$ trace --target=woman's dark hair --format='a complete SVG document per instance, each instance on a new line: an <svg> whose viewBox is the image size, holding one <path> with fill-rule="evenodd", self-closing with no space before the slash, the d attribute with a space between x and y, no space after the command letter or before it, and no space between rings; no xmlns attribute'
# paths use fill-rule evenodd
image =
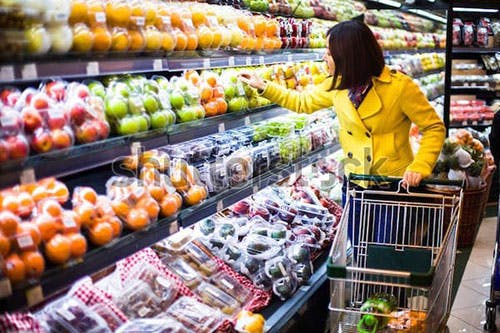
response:
<svg viewBox="0 0 500 333"><path fill-rule="evenodd" d="M353 20L340 23L329 29L327 33L329 51L335 63L335 70L333 76L333 80L332 89L348 89L364 85L370 81L373 76L378 77L382 72L385 64L382 50L372 32L368 26L359 20ZM341 83L336 84L339 78Z"/></svg>

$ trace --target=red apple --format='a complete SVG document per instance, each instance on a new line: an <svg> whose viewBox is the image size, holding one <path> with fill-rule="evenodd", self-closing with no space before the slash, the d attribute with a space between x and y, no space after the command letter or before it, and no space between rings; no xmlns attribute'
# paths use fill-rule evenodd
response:
<svg viewBox="0 0 500 333"><path fill-rule="evenodd" d="M59 129L63 128L66 124L66 119L64 113L62 109L58 107L54 107L48 110L47 124L48 126L51 130L55 129Z"/></svg>
<svg viewBox="0 0 500 333"><path fill-rule="evenodd" d="M73 142L72 137L68 129L68 131L64 129L54 129L51 133L51 139L53 143L54 148L56 149L60 149L67 148L71 146Z"/></svg>
<svg viewBox="0 0 500 333"><path fill-rule="evenodd" d="M63 82L59 81L50 81L45 87L45 91L49 97L58 102L59 102L64 100L66 96L66 92L65 85Z"/></svg>
<svg viewBox="0 0 500 333"><path fill-rule="evenodd" d="M30 100L30 105L39 110L47 109L48 108L50 103L49 98L45 93L38 93L34 95L33 95Z"/></svg>
<svg viewBox="0 0 500 333"><path fill-rule="evenodd" d="M4 89L0 94L0 98L3 104L7 106L11 106L12 107L16 105L21 96L20 92L16 89Z"/></svg>
<svg viewBox="0 0 500 333"><path fill-rule="evenodd" d="M52 149L53 145L52 139L50 134L51 133L46 130L42 128L38 128L34 133L31 139L31 146L33 150L39 153L42 153L50 151Z"/></svg>
<svg viewBox="0 0 500 333"><path fill-rule="evenodd" d="M41 115L39 111L31 106L28 106L23 109L21 114L23 119L24 127L25 132L30 133L34 131L38 128L42 126L43 120Z"/></svg>
<svg viewBox="0 0 500 333"><path fill-rule="evenodd" d="M33 88L26 88L22 93L18 102L19 105L18 106L22 108L23 107L31 104L32 97L38 93L38 90L37 90Z"/></svg>
<svg viewBox="0 0 500 333"><path fill-rule="evenodd" d="M10 155L10 150L8 145L6 141L0 139L0 163L8 160Z"/></svg>
<svg viewBox="0 0 500 333"><path fill-rule="evenodd" d="M78 128L77 128L75 132L77 141L80 143L88 143L97 141L98 137L99 137L98 128L96 127L94 122L88 121Z"/></svg>
<svg viewBox="0 0 500 333"><path fill-rule="evenodd" d="M109 136L110 130L110 128L107 122L99 120L95 122L95 127L97 128L98 136L99 134L99 139L105 139Z"/></svg>
<svg viewBox="0 0 500 333"><path fill-rule="evenodd" d="M13 136L18 134L22 129L22 122L21 115L16 110L9 108L4 107L0 113L0 129L4 136Z"/></svg>
<svg viewBox="0 0 500 333"><path fill-rule="evenodd" d="M10 155L10 159L18 159L27 157L29 153L29 146L27 141L25 137L21 135L17 135L19 136L12 136L6 139L6 142L9 148Z"/></svg>
<svg viewBox="0 0 500 333"><path fill-rule="evenodd" d="M75 91L75 95L81 99L85 99L90 96L90 92L88 87L87 86L83 84L79 84L76 88Z"/></svg>
<svg viewBox="0 0 500 333"><path fill-rule="evenodd" d="M83 101L74 99L76 100L71 101L68 106L70 118L73 125L79 126L82 125L85 120L88 116L88 111L87 106Z"/></svg>

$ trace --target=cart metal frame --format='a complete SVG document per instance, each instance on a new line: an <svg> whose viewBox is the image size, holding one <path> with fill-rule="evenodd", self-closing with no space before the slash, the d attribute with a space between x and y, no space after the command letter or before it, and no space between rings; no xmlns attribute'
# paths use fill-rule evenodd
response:
<svg viewBox="0 0 500 333"><path fill-rule="evenodd" d="M427 185L447 186L445 191L438 187L439 193L420 190L415 193L401 188L401 179L395 178L360 175L351 175L350 180L374 181L381 182L387 181L400 183L396 192L380 189L369 189L365 190L348 188L346 203L339 227L331 248L327 266L327 273L330 280L331 296L329 308L331 317L330 324L332 333L349 332L357 332L356 323L365 315L371 314L390 322L392 328L385 327L384 332L438 332L445 328L451 307L451 296L456 249L458 223L463 195L463 183L455 182L427 181ZM361 311L360 309L365 300L375 293L386 293L395 296L397 300L397 307L393 312L384 314ZM348 222L359 224L348 236ZM350 246L349 241L356 238L357 233L357 240ZM449 191L449 185L453 185L453 191ZM355 216L359 214L359 221L355 221ZM349 255L349 248L353 251Z"/></svg>

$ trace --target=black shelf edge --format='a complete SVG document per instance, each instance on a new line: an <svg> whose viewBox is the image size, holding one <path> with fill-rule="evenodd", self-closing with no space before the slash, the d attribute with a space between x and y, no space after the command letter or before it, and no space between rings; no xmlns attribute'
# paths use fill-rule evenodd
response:
<svg viewBox="0 0 500 333"><path fill-rule="evenodd" d="M500 4L498 1L492 0L472 0L474 1L468 0L453 0L453 8L459 7L472 9L477 8L499 9L500 9ZM477 12L477 15L483 15L486 13ZM469 14L472 12L467 12L465 13ZM496 14L494 13L488 13L491 14ZM455 12L458 13L462 13L460 12Z"/></svg>
<svg viewBox="0 0 500 333"><path fill-rule="evenodd" d="M0 313L4 311L12 311L22 309L28 306L26 294L27 290L39 286L42 290L44 297L49 297L68 288L77 280L88 275L98 272L112 265L122 259L169 236L177 231L179 226L188 227L209 216L266 187L286 178L304 167L313 163L319 159L333 153L339 149L339 145L335 143L307 155L290 165L280 166L237 187L226 190L215 196L209 198L201 204L183 210L175 217L162 219L150 225L147 229L129 233L107 245L88 252L79 262L73 261L62 267L56 267L46 271L39 282L31 282L14 290L13 295L0 300Z"/></svg>
<svg viewBox="0 0 500 333"><path fill-rule="evenodd" d="M471 86L457 87L459 86L452 86L450 90L451 95L468 95L466 94L473 95L479 95L485 97L489 97L494 98L500 95L500 91L491 90L479 87Z"/></svg>
<svg viewBox="0 0 500 333"><path fill-rule="evenodd" d="M85 145L78 145L62 150L31 156L23 160L16 161L10 161L0 164L0 188L5 188L18 184L23 171L27 169L33 169L37 179L53 176L61 177L91 169L118 161L131 154L131 144L138 142L146 149L152 149L193 139L206 135L214 134L220 131L239 127L287 113L288 111L275 105L263 107L243 112L227 113L223 115L192 122L172 125L168 129L154 130L136 134L131 136L115 137Z"/></svg>
<svg viewBox="0 0 500 333"><path fill-rule="evenodd" d="M431 53L435 52L444 53L446 49L438 48L422 48L420 49L416 48L414 49L393 50L384 50L383 52L386 57L388 56L406 54L416 54Z"/></svg>
<svg viewBox="0 0 500 333"><path fill-rule="evenodd" d="M265 329L265 333L281 333L283 328L292 318L310 299L327 279L326 269L328 256L324 254L315 261L315 271L307 285L301 286L291 298L283 302L281 301L274 301L270 306L265 308L262 313L266 320Z"/></svg>
<svg viewBox="0 0 500 333"><path fill-rule="evenodd" d="M53 58L32 58L9 61L3 61L0 67L0 85L38 81L55 77L70 78L79 78L128 73L149 73L154 72L161 73L167 71L180 71L190 69L204 69L247 66L280 63L289 61L293 62L321 60L325 49L285 49L266 53L258 53L246 54L228 51L206 51L174 52L167 56L163 55L127 55L103 57L98 55L93 56L69 55Z"/></svg>
<svg viewBox="0 0 500 333"><path fill-rule="evenodd" d="M438 68L440 69L436 69L413 75L408 75L413 79L417 79L431 75L435 74L439 74L443 72L444 72L444 68Z"/></svg>
<svg viewBox="0 0 500 333"><path fill-rule="evenodd" d="M482 55L493 54L499 52L500 52L500 48L489 48L467 47L453 47L452 52L453 59L467 59L480 57Z"/></svg>
<svg viewBox="0 0 500 333"><path fill-rule="evenodd" d="M451 122L450 124L450 128L467 128L465 127L479 128L484 129L492 126L492 122L480 123L466 123L468 124L461 123L457 123Z"/></svg>

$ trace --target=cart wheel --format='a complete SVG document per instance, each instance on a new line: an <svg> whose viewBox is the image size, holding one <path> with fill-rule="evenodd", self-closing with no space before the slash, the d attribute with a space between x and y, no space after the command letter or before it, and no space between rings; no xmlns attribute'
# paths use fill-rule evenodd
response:
<svg viewBox="0 0 500 333"><path fill-rule="evenodd" d="M497 331L495 322L496 320L496 305L495 303L488 300L486 302L486 322L484 325L484 329L489 332L495 332Z"/></svg>

